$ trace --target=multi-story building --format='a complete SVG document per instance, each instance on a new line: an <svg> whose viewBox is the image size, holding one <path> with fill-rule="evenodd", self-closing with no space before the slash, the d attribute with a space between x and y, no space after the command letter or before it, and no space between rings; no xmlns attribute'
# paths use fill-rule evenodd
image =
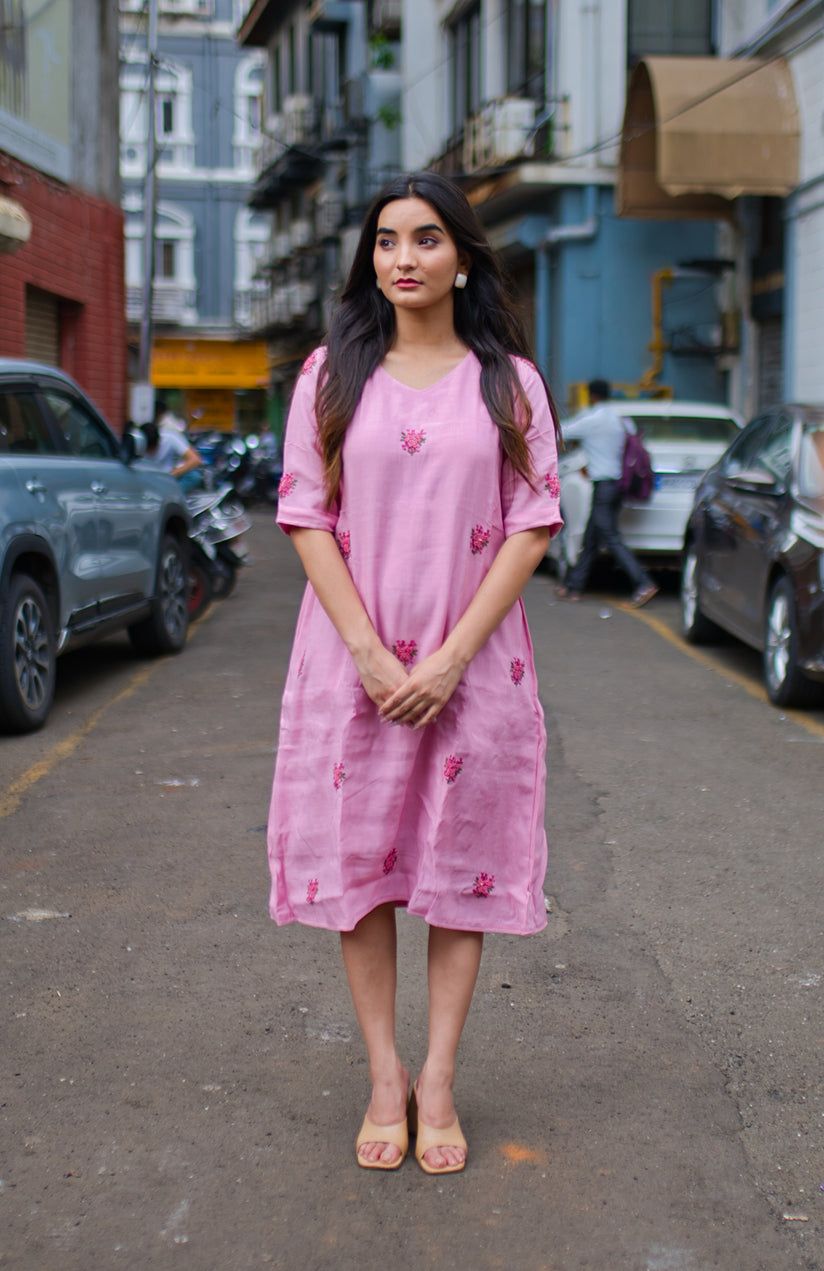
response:
<svg viewBox="0 0 824 1271"><path fill-rule="evenodd" d="M267 411L267 361L264 343L250 339L252 306L261 284L255 271L269 235L268 222L247 205L260 139L260 108L265 59L256 51L238 50L235 34L241 7L236 0L152 0L157 12L158 54L154 70L156 161L156 198L151 366L151 384L194 426L258 430ZM121 60L121 166L126 244L126 305L134 343L144 304L145 202L149 129L148 5L145 0L120 0Z"/></svg>
<svg viewBox="0 0 824 1271"><path fill-rule="evenodd" d="M741 264L745 341L744 381L750 388L751 409L780 400L824 402L824 363L821 356L821 333L824 328L824 3L800 0L718 0L719 54L750 65L762 61L773 70L775 90L763 104L756 134L764 145L765 115L775 129L781 120L786 126L775 143L789 170L773 197L743 200L736 243ZM789 73L778 80L774 73L785 66Z"/></svg>
<svg viewBox="0 0 824 1271"><path fill-rule="evenodd" d="M345 278L365 207L387 178L399 171L400 137L399 0L315 0L306 6L295 0L255 0L238 31L241 44L266 50L263 134L251 207L267 214L270 228L261 271L268 288L255 302L252 325L268 339L273 385L287 389L302 359L320 339L328 323L330 307Z"/></svg>
<svg viewBox="0 0 824 1271"><path fill-rule="evenodd" d="M431 166L461 182L486 223L492 242L504 253L533 329L537 358L561 399L577 405L577 386L596 375L624 385L628 392L669 390L677 395L717 400L725 397L726 381L717 356L712 277L695 272L694 262L715 256L713 224L621 220L613 206L628 68L649 53L711 54L713 35L709 2L649 6L632 0L532 0L479 0L457 9L445 0L406 0L404 10L404 161L409 168ZM654 311L660 297L656 282L665 269L672 273L656 342ZM662 363L648 347L658 341L671 346Z"/></svg>
<svg viewBox="0 0 824 1271"><path fill-rule="evenodd" d="M4 0L0 7L0 254L0 355L33 358L63 367L81 383L116 428L125 422L126 346L123 279L123 221L120 205L117 68L118 40L116 9L101 0L56 0L35 6L20 0Z"/></svg>

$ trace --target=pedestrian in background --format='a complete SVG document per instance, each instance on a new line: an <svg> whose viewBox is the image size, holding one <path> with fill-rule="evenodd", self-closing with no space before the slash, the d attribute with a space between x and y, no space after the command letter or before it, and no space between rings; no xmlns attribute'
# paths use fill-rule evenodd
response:
<svg viewBox="0 0 824 1271"><path fill-rule="evenodd" d="M429 173L397 178L379 195L368 212L347 283L325 346L309 356L295 388L287 428L277 521L290 534L308 576L283 697L269 830L272 918L340 931L350 990L369 1056L373 1092L356 1146L358 1165L385 1171L399 1167L407 1151L409 1133L417 1131L416 1157L427 1174L463 1170L467 1151L452 1099L456 1052L475 986L485 931L531 934L546 926L543 890L546 861L544 818L546 737L521 592L560 525L555 416L543 379L527 357L527 343L478 218L457 186ZM428 922L429 1033L427 1054L414 1085L395 1045L396 909L399 905Z"/></svg>
<svg viewBox="0 0 824 1271"><path fill-rule="evenodd" d="M202 485L202 475L196 470L202 466L202 459L199 453L189 442L185 436L175 430L161 430L156 422L141 425L146 439L145 459L153 463L177 479L186 492L197 489Z"/></svg>
<svg viewBox="0 0 824 1271"><path fill-rule="evenodd" d="M622 418L610 404L611 390L607 381L595 378L587 385L591 409L564 425L565 440L580 440L586 455L587 472L592 483L592 503L579 557L555 593L563 600L577 601L585 587L592 567L601 548L605 548L629 579L632 589L630 607L642 607L659 591L622 539L618 527L621 500L620 481L624 448L627 432L636 430L633 421Z"/></svg>

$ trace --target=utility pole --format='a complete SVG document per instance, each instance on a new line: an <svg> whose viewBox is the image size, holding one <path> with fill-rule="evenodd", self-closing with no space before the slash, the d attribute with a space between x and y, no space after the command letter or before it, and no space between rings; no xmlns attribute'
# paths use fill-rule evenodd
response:
<svg viewBox="0 0 824 1271"><path fill-rule="evenodd" d="M151 379L152 312L155 264L156 178L157 154L155 104L155 83L158 47L157 0L148 0L148 90L147 94L148 128L146 155L146 177L144 201L144 257L143 294L137 382L135 389L139 391L133 397L133 416L136 422L148 422L148 419L136 419L137 414L146 415L147 409L144 404L149 397L153 402Z"/></svg>

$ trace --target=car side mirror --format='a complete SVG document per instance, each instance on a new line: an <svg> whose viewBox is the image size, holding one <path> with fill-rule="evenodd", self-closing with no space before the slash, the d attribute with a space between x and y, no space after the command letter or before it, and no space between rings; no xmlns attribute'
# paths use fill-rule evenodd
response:
<svg viewBox="0 0 824 1271"><path fill-rule="evenodd" d="M745 469L727 477L727 484L733 488L752 493L779 494L783 491L775 477L763 469Z"/></svg>
<svg viewBox="0 0 824 1271"><path fill-rule="evenodd" d="M133 463L135 459L144 455L146 450L146 436L141 432L125 431L122 436L120 442L120 459L127 466Z"/></svg>

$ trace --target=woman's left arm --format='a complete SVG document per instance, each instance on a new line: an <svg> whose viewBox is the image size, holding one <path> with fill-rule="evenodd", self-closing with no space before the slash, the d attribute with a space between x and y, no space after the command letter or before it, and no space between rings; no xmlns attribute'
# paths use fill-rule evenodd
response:
<svg viewBox="0 0 824 1271"><path fill-rule="evenodd" d="M550 540L550 528L537 527L517 532L506 539L471 602L442 646L418 665L399 688L384 703L380 710L381 715L388 720L421 727L435 719L454 692L467 666L517 602L536 567L545 554Z"/></svg>

